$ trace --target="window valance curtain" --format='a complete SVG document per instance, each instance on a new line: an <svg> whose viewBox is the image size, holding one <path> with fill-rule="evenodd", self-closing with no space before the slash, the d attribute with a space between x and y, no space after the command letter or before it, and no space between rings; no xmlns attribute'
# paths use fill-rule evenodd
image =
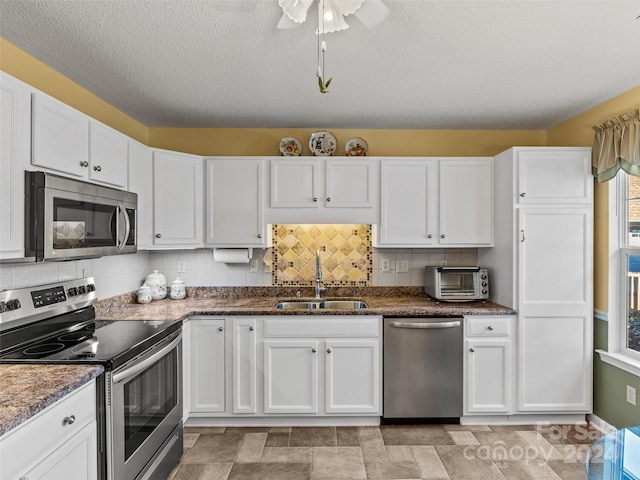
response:
<svg viewBox="0 0 640 480"><path fill-rule="evenodd" d="M620 115L609 120L601 125L593 126L595 133L592 154L592 173L599 182L605 182L615 177L620 168L631 175L640 176L640 109Z"/></svg>

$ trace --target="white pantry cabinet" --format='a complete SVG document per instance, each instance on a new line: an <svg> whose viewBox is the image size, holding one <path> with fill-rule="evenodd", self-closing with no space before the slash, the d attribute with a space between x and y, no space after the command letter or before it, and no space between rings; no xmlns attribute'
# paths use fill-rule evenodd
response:
<svg viewBox="0 0 640 480"><path fill-rule="evenodd" d="M270 200L269 223L373 223L376 218L375 210L378 193L376 186L378 160L367 158L341 158L337 159L310 157L270 159Z"/></svg>
<svg viewBox="0 0 640 480"><path fill-rule="evenodd" d="M590 148L564 147L515 147L495 157L496 237L502 240L492 249L478 250L478 263L491 269L492 300L517 310L517 413L590 413L592 406L592 326L593 304L592 296L593 254L593 180L590 174Z"/></svg>
<svg viewBox="0 0 640 480"><path fill-rule="evenodd" d="M263 213L264 199L264 160L260 158L210 158L205 158L206 194L206 226L205 245L217 247L268 247L268 235Z"/></svg>
<svg viewBox="0 0 640 480"><path fill-rule="evenodd" d="M203 172L203 158L198 156L161 150L153 150L153 209L154 247L165 248L196 248L202 246L204 217L203 216L203 191L204 187Z"/></svg>
<svg viewBox="0 0 640 480"><path fill-rule="evenodd" d="M3 480L98 480L97 454L96 397L95 381L92 381L42 411L24 423L0 437L0 462Z"/></svg>
<svg viewBox="0 0 640 480"><path fill-rule="evenodd" d="M24 171L29 165L30 159L31 123L31 92L27 85L0 71L0 226L0 259L24 258Z"/></svg>
<svg viewBox="0 0 640 480"><path fill-rule="evenodd" d="M34 92L32 102L32 165L85 180L96 182L119 188L127 188L127 137L105 125L92 120L84 114L55 99L40 92Z"/></svg>
<svg viewBox="0 0 640 480"><path fill-rule="evenodd" d="M514 396L513 377L514 371L512 367L514 363L514 327L515 319L511 316L467 316L465 320L465 334L464 383L465 387L464 402L464 415L491 414L505 414L512 413L512 400Z"/></svg>
<svg viewBox="0 0 640 480"><path fill-rule="evenodd" d="M376 228L376 243L382 247L472 247L491 246L493 242L493 160L489 158L460 158L381 159L380 223Z"/></svg>

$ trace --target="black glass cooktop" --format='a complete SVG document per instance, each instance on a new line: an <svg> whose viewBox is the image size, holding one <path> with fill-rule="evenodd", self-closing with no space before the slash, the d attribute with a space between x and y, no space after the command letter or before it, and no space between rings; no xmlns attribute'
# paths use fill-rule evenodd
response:
<svg viewBox="0 0 640 480"><path fill-rule="evenodd" d="M158 320L107 321L94 319L95 312L92 306L84 309L40 322L4 334L2 338L2 349L0 353L0 363L102 363L109 371L144 351L181 328L182 321Z"/></svg>

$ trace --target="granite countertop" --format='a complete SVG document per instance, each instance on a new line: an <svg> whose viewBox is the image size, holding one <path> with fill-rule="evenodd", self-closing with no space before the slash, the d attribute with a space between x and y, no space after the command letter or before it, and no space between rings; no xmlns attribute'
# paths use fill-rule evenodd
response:
<svg viewBox="0 0 640 480"><path fill-rule="evenodd" d="M104 371L102 366L94 365L58 365L40 364L34 365L12 364L1 364L0 369L0 436L11 430L50 405L100 375Z"/></svg>
<svg viewBox="0 0 640 480"><path fill-rule="evenodd" d="M295 289L274 287L193 287L187 289L187 298L180 300L167 299L154 301L149 304L135 304L135 295L127 295L116 297L99 302L96 308L97 317L106 320L172 320L185 319L191 315L216 315L220 316L237 315L372 315L390 317L446 317L466 315L508 315L515 314L514 310L489 301L479 301L460 303L437 302L423 293L421 288L407 287L373 287L328 289L322 299L357 299L366 301L369 307L365 309L309 309L278 310L273 307L276 303L283 300L296 300ZM301 300L313 300L313 289L301 289Z"/></svg>

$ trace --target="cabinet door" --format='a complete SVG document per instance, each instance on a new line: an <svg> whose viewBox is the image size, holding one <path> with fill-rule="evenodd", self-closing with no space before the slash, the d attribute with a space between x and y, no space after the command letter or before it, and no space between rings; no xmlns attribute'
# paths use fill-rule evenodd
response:
<svg viewBox="0 0 640 480"><path fill-rule="evenodd" d="M153 157L151 149L133 140L129 140L128 151L128 189L138 195L138 206L136 223L137 239L137 248L143 250L148 248L153 245Z"/></svg>
<svg viewBox="0 0 640 480"><path fill-rule="evenodd" d="M592 295L591 281L593 274L593 249L592 212L590 208L540 208L527 207L518 210L518 310L525 315L582 315L591 315Z"/></svg>
<svg viewBox="0 0 640 480"><path fill-rule="evenodd" d="M373 207L373 164L371 160L363 159L356 160L326 160L326 188L325 195L326 207L335 208L369 208Z"/></svg>
<svg viewBox="0 0 640 480"><path fill-rule="evenodd" d="M64 443L49 455L36 466L20 478L31 480L96 480L98 471L97 460L97 433L96 422L93 421L82 428L70 439Z"/></svg>
<svg viewBox="0 0 640 480"><path fill-rule="evenodd" d="M190 388L189 396L190 400L190 412L216 413L225 411L225 319L216 319L214 320L190 320L190 370L189 374Z"/></svg>
<svg viewBox="0 0 640 480"><path fill-rule="evenodd" d="M304 208L318 208L319 204L318 197L319 171L318 161L314 159L301 159L287 160L271 160L271 208L287 208L291 207Z"/></svg>
<svg viewBox="0 0 640 480"><path fill-rule="evenodd" d="M490 246L493 241L493 179L492 158L480 159L441 160L439 167L439 243L444 246Z"/></svg>
<svg viewBox="0 0 640 480"><path fill-rule="evenodd" d="M233 413L245 414L249 413L254 414L257 410L257 344L256 319L233 318L233 362L232 366L233 404Z"/></svg>
<svg viewBox="0 0 640 480"><path fill-rule="evenodd" d="M563 203L589 203L592 197L593 183L591 172L591 149L585 148L567 149L538 148L534 150L522 150L517 152L517 180L516 198L519 204Z"/></svg>
<svg viewBox="0 0 640 480"><path fill-rule="evenodd" d="M206 172L206 244L218 246L266 246L265 226L263 219L263 159L207 159L205 164Z"/></svg>
<svg viewBox="0 0 640 480"><path fill-rule="evenodd" d="M512 392L511 381L511 341L507 338L501 339L475 339L465 342L466 352L466 410L470 413L508 413L511 409L511 396Z"/></svg>
<svg viewBox="0 0 640 480"><path fill-rule="evenodd" d="M189 246L194 247L202 243L203 205L203 173L202 158L190 155L166 152L154 152L153 168L154 192L154 245L162 245Z"/></svg>
<svg viewBox="0 0 640 480"><path fill-rule="evenodd" d="M24 170L29 165L30 157L30 117L31 99L30 92L27 87L0 71L0 226L0 259L19 258L24 257Z"/></svg>
<svg viewBox="0 0 640 480"><path fill-rule="evenodd" d="M102 124L91 121L89 129L89 160L90 164L89 177L92 180L118 187L127 188L128 142L127 137L116 131Z"/></svg>
<svg viewBox="0 0 640 480"><path fill-rule="evenodd" d="M518 410L522 412L589 412L591 408L591 361L592 339L591 319L585 316L554 316L542 317L519 315L518 342Z"/></svg>
<svg viewBox="0 0 640 480"><path fill-rule="evenodd" d="M325 409L327 413L380 413L380 371L379 342L375 340L326 340L325 345L325 372L326 376Z"/></svg>
<svg viewBox="0 0 640 480"><path fill-rule="evenodd" d="M79 112L56 100L43 94L35 93L33 99L32 164L38 166L54 170L75 176L88 178L89 158L88 137L89 119Z"/></svg>
<svg viewBox="0 0 640 480"><path fill-rule="evenodd" d="M318 413L318 342L313 340L266 340L264 344L264 413L270 413L305 414Z"/></svg>
<svg viewBox="0 0 640 480"><path fill-rule="evenodd" d="M430 160L381 160L381 190L380 223L377 243L384 246L394 246L403 247L432 245L436 242L437 190L437 163Z"/></svg>

